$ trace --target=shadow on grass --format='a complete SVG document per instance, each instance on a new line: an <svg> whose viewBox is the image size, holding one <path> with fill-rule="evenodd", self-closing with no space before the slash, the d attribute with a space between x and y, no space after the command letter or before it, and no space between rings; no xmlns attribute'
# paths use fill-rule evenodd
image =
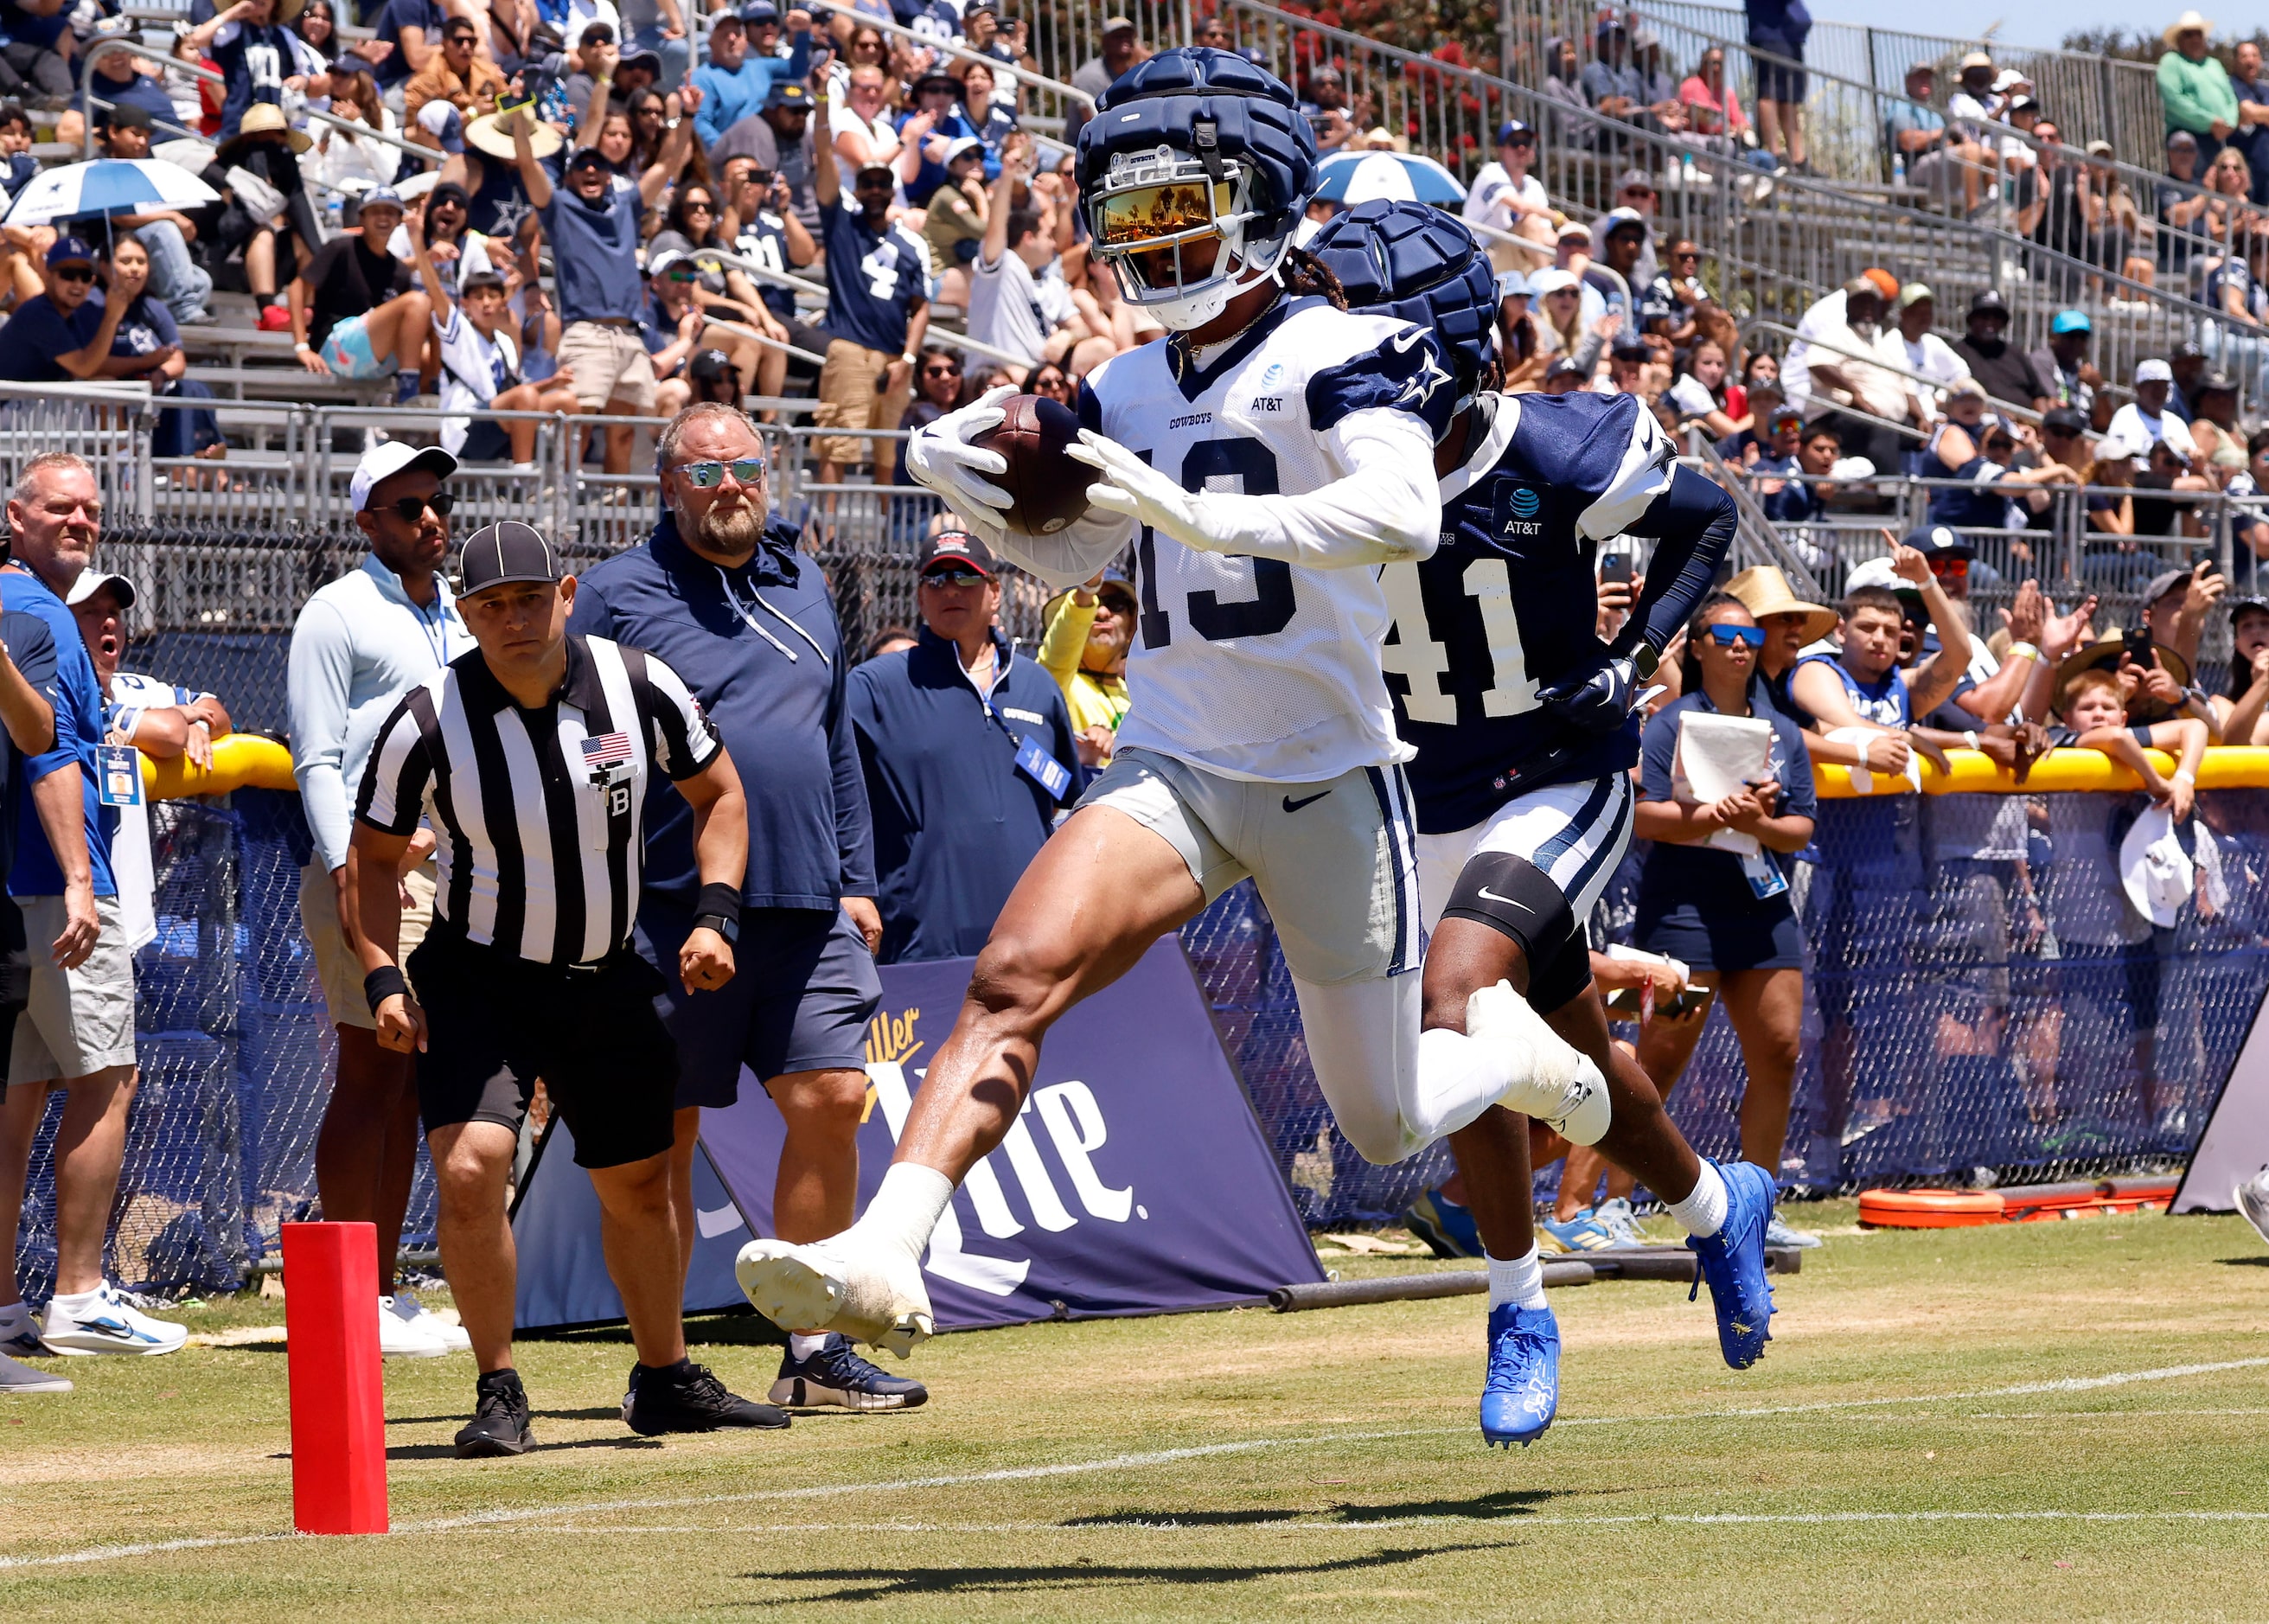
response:
<svg viewBox="0 0 2269 1624"><path fill-rule="evenodd" d="M1174 1511L1130 1511L1066 1519L1061 1525L1067 1528L1126 1526L1174 1527L1260 1526L1288 1522L1337 1521L1355 1524L1426 1517L1453 1517L1474 1520L1523 1517L1562 1497L1558 1492L1548 1490L1505 1490L1467 1499L1398 1502L1371 1505L1339 1504L1321 1510L1279 1507Z"/></svg>
<svg viewBox="0 0 2269 1624"><path fill-rule="evenodd" d="M829 1569L743 1574L743 1579L791 1584L834 1584L839 1588L816 1595L756 1600L743 1604L754 1606L808 1606L815 1602L881 1602L922 1595L1020 1594L1103 1587L1245 1583L1259 1580L1377 1570L1447 1555L1502 1547L1492 1543L1472 1543L1418 1549L1386 1549L1318 1561L1276 1564L1120 1565L1082 1561L1058 1565L894 1569Z"/></svg>
<svg viewBox="0 0 2269 1624"><path fill-rule="evenodd" d="M689 1347L786 1347L787 1334L752 1309L742 1308L686 1316L684 1330ZM578 1345L631 1345L632 1340L626 1323L614 1322L596 1325L553 1328L536 1331L515 1330L515 1340Z"/></svg>
<svg viewBox="0 0 2269 1624"><path fill-rule="evenodd" d="M2269 1255L2224 1259L2218 1260L2221 1265L2231 1266L2269 1267Z"/></svg>
<svg viewBox="0 0 2269 1624"><path fill-rule="evenodd" d="M528 1453L546 1453L558 1451L599 1449L632 1451L659 1450L664 1447L661 1439L626 1436L621 1436L534 1443ZM455 1444L436 1443L391 1446L386 1451L388 1461L457 1458Z"/></svg>

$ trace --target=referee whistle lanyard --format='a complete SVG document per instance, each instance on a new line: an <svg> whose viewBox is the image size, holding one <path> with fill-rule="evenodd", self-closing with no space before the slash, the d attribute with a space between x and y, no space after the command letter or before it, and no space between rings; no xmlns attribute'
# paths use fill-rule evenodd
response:
<svg viewBox="0 0 2269 1624"><path fill-rule="evenodd" d="M824 649L804 627L765 601L752 583L749 588L753 603L743 602L727 572L721 566L714 565L725 596L750 629L794 662L799 660L798 653L772 632L758 619L754 609L759 607L790 628L822 661L823 668L831 669L831 663Z"/></svg>

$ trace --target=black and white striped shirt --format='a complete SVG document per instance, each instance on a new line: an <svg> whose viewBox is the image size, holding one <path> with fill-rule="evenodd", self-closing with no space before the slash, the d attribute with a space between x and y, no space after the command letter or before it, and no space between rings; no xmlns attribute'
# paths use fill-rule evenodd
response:
<svg viewBox="0 0 2269 1624"><path fill-rule="evenodd" d="M660 660L601 638L570 635L565 678L551 703L537 712L520 708L474 649L404 696L377 736L358 795L358 819L387 834L407 838L425 817L434 830L439 875L435 914L470 938L539 963L587 963L602 958L627 943L639 905L643 866L642 810L652 769L680 782L706 768L723 747L682 679Z"/></svg>

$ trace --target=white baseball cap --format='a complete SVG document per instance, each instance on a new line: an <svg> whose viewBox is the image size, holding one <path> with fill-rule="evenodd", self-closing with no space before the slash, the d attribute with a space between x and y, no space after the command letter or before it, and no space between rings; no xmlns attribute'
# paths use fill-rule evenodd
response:
<svg viewBox="0 0 2269 1624"><path fill-rule="evenodd" d="M2137 363L2132 380L2137 387L2150 382L2172 382L2173 377L2169 361L2160 358L2147 358Z"/></svg>
<svg viewBox="0 0 2269 1624"><path fill-rule="evenodd" d="M370 494L374 486L395 475L415 467L427 469L440 479L447 479L455 472L459 463L454 455L437 447L420 447L398 440L388 440L367 451L359 461L351 479L350 489L351 511L362 512L368 506Z"/></svg>
<svg viewBox="0 0 2269 1624"><path fill-rule="evenodd" d="M74 607L90 599L106 587L111 587L121 609L131 607L137 600L137 594L131 582L122 575L88 570L82 572L71 587L64 600L67 606Z"/></svg>
<svg viewBox="0 0 2269 1624"><path fill-rule="evenodd" d="M2191 857L2184 849L2168 811L2154 805L2138 817L2122 842L2118 856L2122 888L2138 912L2160 927L2174 926L2182 906L2193 894L2196 872Z"/></svg>

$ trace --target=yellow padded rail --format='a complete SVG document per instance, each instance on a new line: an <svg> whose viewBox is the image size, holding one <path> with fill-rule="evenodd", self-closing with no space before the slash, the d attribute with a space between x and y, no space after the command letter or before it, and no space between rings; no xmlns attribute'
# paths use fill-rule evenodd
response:
<svg viewBox="0 0 2269 1624"><path fill-rule="evenodd" d="M254 734L233 734L213 742L213 767L209 771L193 766L185 757L160 762L144 756L141 764L145 795L152 801L220 794L247 787L288 791L296 789L289 749L274 740Z"/></svg>
<svg viewBox="0 0 2269 1624"><path fill-rule="evenodd" d="M1947 751L1953 771L1941 773L1927 757L1921 762L1922 792L1930 794L1971 793L2131 792L2143 787L2134 772L2095 749L2056 749L2036 763L2022 785L1982 753L1961 749ZM2197 781L2200 789L2269 787L2269 747L2216 747L2207 749ZM1822 799L1859 798L1846 768L1837 764L1814 766L1815 794ZM1875 772L1871 794L1879 795L1908 792L1911 787L1904 777ZM2151 751L2153 764L2163 775L2174 772L2177 760L2164 752Z"/></svg>

